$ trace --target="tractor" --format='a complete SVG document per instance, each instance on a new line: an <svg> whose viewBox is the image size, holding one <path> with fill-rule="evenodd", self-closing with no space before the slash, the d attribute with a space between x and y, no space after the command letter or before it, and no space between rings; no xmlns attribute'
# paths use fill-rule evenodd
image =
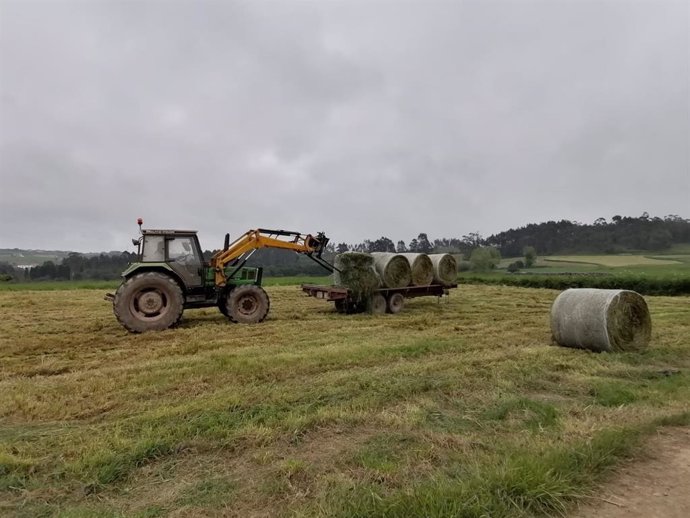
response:
<svg viewBox="0 0 690 518"><path fill-rule="evenodd" d="M223 248L213 254L209 261L204 260L196 231L188 230L142 229L143 220L138 218L140 237L132 240L137 249L137 261L130 264L122 274L123 281L115 293L106 295L106 299L112 301L115 317L130 332L139 333L152 330L163 330L177 325L181 319L184 309L215 307L233 323L257 323L264 320L269 311L270 300L262 285L263 268L244 266L255 251L261 248L275 248L289 250L306 255L328 271L333 273L334 267L321 257L329 241L323 233L314 235L281 230L256 229L248 231L231 243L229 234L226 234Z"/></svg>

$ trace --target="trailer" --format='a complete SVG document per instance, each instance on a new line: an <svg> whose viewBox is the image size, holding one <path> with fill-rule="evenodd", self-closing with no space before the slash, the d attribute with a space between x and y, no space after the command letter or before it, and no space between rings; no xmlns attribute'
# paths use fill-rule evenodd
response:
<svg viewBox="0 0 690 518"><path fill-rule="evenodd" d="M406 298L412 298L428 296L440 297L449 294L449 290L457 287L457 284L445 285L436 284L420 286L410 286L402 288L380 288L375 291L369 301L356 300L353 296L351 291L348 287L304 284L301 287L304 292L313 297L334 303L337 311L341 313L360 313L368 310L375 314L389 313L396 314L402 310Z"/></svg>

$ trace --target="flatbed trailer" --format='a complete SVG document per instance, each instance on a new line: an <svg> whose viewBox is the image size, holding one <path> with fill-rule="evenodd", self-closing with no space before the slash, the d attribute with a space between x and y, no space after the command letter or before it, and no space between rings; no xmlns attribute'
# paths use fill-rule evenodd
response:
<svg viewBox="0 0 690 518"><path fill-rule="evenodd" d="M420 286L410 286L402 288L380 288L374 291L370 301L355 300L350 289L346 287L333 285L329 286L305 284L300 287L304 292L313 297L334 303L337 311L343 313L360 313L368 310L378 314L386 312L396 314L402 310L405 298L411 298L427 296L434 296L439 297L449 294L449 290L457 287L457 284L445 285L436 284Z"/></svg>

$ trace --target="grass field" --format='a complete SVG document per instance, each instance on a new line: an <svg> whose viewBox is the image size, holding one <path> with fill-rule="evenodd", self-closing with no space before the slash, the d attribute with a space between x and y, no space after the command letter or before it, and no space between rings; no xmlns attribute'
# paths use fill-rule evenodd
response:
<svg viewBox="0 0 690 518"><path fill-rule="evenodd" d="M543 263L572 263L577 264L582 263L608 267L643 266L654 266L677 265L682 263L675 258L682 259L686 257L681 255L671 256L666 256L663 258L655 258L643 255L594 255L592 256L578 255L572 256L550 256L543 259Z"/></svg>
<svg viewBox="0 0 690 518"><path fill-rule="evenodd" d="M648 297L654 325L652 348L641 354L596 354L550 346L548 311L557 291L483 286L460 286L447 300L415 299L397 316L339 315L327 303L306 297L294 286L268 287L272 302L269 320L257 325L231 325L216 310L189 310L178 329L140 335L127 334L117 323L100 290L3 291L0 299L0 515L81 517L312 516L529 516L563 514L574 501L587 495L612 464L633 452L640 438L662 424L690 424L690 298Z"/></svg>

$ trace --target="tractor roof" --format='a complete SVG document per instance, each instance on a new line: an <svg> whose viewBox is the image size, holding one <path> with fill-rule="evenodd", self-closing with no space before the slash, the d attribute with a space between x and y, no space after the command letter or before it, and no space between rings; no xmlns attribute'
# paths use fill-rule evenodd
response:
<svg viewBox="0 0 690 518"><path fill-rule="evenodd" d="M184 235L195 234L198 232L195 230L183 230L161 229L146 229L141 231L145 235Z"/></svg>

